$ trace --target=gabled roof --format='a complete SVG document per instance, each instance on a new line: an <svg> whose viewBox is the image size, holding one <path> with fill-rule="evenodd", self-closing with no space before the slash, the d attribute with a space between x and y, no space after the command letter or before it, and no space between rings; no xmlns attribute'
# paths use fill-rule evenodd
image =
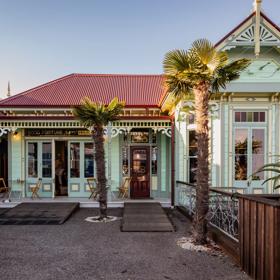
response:
<svg viewBox="0 0 280 280"><path fill-rule="evenodd" d="M127 107L158 107L160 101L165 93L164 87L163 85L164 79L163 75L131 75L109 74L71 74L52 81L11 97L0 101L0 107L67 107L79 105L82 98L86 96L97 102L101 102L107 104L115 97L118 97L120 101L125 101Z"/></svg>
<svg viewBox="0 0 280 280"><path fill-rule="evenodd" d="M227 46L250 45L254 45L254 36L255 16L255 12L253 12L238 25L220 40L216 43L215 47L220 50ZM261 26L260 35L261 45L279 46L280 42L280 27L276 24L270 19L261 11Z"/></svg>

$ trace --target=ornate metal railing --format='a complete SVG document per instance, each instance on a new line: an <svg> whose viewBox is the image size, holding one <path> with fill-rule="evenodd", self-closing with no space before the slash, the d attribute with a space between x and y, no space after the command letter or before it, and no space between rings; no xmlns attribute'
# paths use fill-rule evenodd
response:
<svg viewBox="0 0 280 280"><path fill-rule="evenodd" d="M233 189L230 189L231 192L227 192L219 189L210 188L209 197L209 206L208 221L210 225L217 228L238 242L238 228L239 224L238 215L238 198L234 194ZM180 181L177 182L178 205L184 207L188 215L193 216L195 212L196 204L196 187L195 185Z"/></svg>

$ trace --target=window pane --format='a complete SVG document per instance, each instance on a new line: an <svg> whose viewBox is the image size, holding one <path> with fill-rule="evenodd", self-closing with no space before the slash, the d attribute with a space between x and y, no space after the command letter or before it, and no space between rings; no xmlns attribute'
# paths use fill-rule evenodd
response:
<svg viewBox="0 0 280 280"><path fill-rule="evenodd" d="M197 158L193 157L190 157L189 160L189 183L195 183L196 181L196 177L195 179L197 167Z"/></svg>
<svg viewBox="0 0 280 280"><path fill-rule="evenodd" d="M253 129L252 132L252 153L255 154L264 154L264 129Z"/></svg>
<svg viewBox="0 0 280 280"><path fill-rule="evenodd" d="M51 178L52 176L52 154L51 143L43 143L42 146L42 177Z"/></svg>
<svg viewBox="0 0 280 280"><path fill-rule="evenodd" d="M235 155L235 180L247 180L247 155Z"/></svg>
<svg viewBox="0 0 280 280"><path fill-rule="evenodd" d="M156 147L152 147L152 175L157 175L157 158L158 148Z"/></svg>
<svg viewBox="0 0 280 280"><path fill-rule="evenodd" d="M32 178L38 177L38 144L36 143L28 143L28 177L34 177Z"/></svg>
<svg viewBox="0 0 280 280"><path fill-rule="evenodd" d="M84 177L86 178L95 176L94 175L94 152L93 143L85 143L84 146Z"/></svg>
<svg viewBox="0 0 280 280"><path fill-rule="evenodd" d="M195 131L189 131L189 156L196 156L197 154L197 141L195 133Z"/></svg>
<svg viewBox="0 0 280 280"><path fill-rule="evenodd" d="M235 122L241 122L241 112L235 112Z"/></svg>
<svg viewBox="0 0 280 280"><path fill-rule="evenodd" d="M264 165L264 144L265 146L264 139L264 129L253 129L252 132L252 173L256 171L262 166ZM262 180L264 179L264 175L263 173L259 173L252 179L257 180Z"/></svg>
<svg viewBox="0 0 280 280"><path fill-rule="evenodd" d="M194 124L195 122L195 115L193 114L189 114L189 124Z"/></svg>
<svg viewBox="0 0 280 280"><path fill-rule="evenodd" d="M247 180L247 167L248 141L248 130L246 129L236 129L235 132L235 180Z"/></svg>
<svg viewBox="0 0 280 280"><path fill-rule="evenodd" d="M246 122L246 112L241 112L241 122Z"/></svg>
<svg viewBox="0 0 280 280"><path fill-rule="evenodd" d="M132 143L149 143L149 130L147 129L138 129L130 132L131 140Z"/></svg>
<svg viewBox="0 0 280 280"><path fill-rule="evenodd" d="M81 177L80 176L80 143L71 143L70 148L70 177L75 178Z"/></svg>
<svg viewBox="0 0 280 280"><path fill-rule="evenodd" d="M127 147L123 147L122 150L122 172L123 176L128 176L129 171L128 164L128 147L126 146Z"/></svg>
<svg viewBox="0 0 280 280"><path fill-rule="evenodd" d="M152 134L152 143L155 144L157 143L157 134L158 133L154 132Z"/></svg>
<svg viewBox="0 0 280 280"><path fill-rule="evenodd" d="M265 122L265 112L260 112L260 122Z"/></svg>
<svg viewBox="0 0 280 280"><path fill-rule="evenodd" d="M259 112L254 112L254 117L253 121L255 122L259 122Z"/></svg>
<svg viewBox="0 0 280 280"><path fill-rule="evenodd" d="M252 122L253 120L253 113L251 112L247 112L247 122Z"/></svg>

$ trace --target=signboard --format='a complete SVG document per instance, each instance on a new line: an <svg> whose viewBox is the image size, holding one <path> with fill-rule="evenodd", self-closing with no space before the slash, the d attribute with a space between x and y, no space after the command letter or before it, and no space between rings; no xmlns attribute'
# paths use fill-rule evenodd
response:
<svg viewBox="0 0 280 280"><path fill-rule="evenodd" d="M85 129L26 129L25 132L25 136L81 136L79 137L86 136L91 136L91 132Z"/></svg>

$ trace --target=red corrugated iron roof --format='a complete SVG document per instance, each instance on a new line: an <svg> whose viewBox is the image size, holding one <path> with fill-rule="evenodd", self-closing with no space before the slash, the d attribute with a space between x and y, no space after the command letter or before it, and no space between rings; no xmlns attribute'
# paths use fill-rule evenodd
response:
<svg viewBox="0 0 280 280"><path fill-rule="evenodd" d="M79 105L82 98L86 96L97 102L108 104L112 98L117 97L122 101L125 101L127 107L138 107L142 106L153 107L158 106L163 95L165 95L164 84L164 79L163 75L131 75L109 74L71 74L47 83L0 101L0 106L3 107L7 106L10 107L54 107L67 107L77 105Z"/></svg>

